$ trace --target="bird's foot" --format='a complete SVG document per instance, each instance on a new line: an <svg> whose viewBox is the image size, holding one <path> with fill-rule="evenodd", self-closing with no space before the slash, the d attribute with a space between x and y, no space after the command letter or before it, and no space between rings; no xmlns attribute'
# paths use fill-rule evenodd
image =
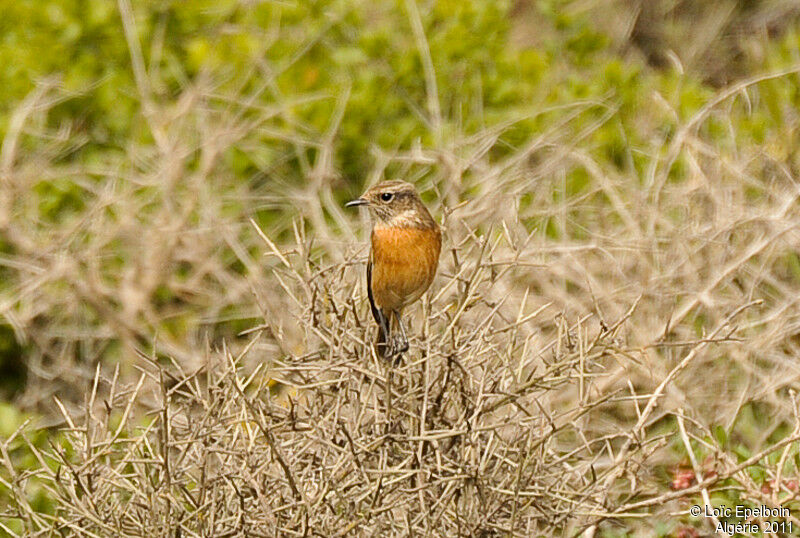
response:
<svg viewBox="0 0 800 538"><path fill-rule="evenodd" d="M409 349L409 344L407 339L402 334L396 334L391 336L389 343L386 350L386 358L397 358Z"/></svg>
<svg viewBox="0 0 800 538"><path fill-rule="evenodd" d="M409 350L409 343L405 335L401 335L397 340L397 347L398 353L403 353Z"/></svg>

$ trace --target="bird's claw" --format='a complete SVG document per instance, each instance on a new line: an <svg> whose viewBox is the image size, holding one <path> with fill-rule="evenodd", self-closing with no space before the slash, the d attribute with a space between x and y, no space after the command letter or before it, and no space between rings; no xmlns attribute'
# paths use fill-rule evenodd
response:
<svg viewBox="0 0 800 538"><path fill-rule="evenodd" d="M409 344L406 338L399 334L390 335L389 341L383 344L383 354L384 358L389 359L397 358L409 349Z"/></svg>
<svg viewBox="0 0 800 538"><path fill-rule="evenodd" d="M409 344L407 339L402 335L394 335L392 339L392 349L393 351L392 355L399 355L409 350Z"/></svg>

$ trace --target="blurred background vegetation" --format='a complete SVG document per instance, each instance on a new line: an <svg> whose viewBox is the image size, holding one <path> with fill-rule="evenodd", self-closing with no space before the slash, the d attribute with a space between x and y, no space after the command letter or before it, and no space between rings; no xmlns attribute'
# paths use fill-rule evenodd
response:
<svg viewBox="0 0 800 538"><path fill-rule="evenodd" d="M488 137L486 160L500 163L540 136L551 149L561 144L580 148L607 175L618 175L632 184L652 184L654 157L667 160L667 182L689 181L693 162L666 154L675 134L720 92L733 87L731 104L696 127L720 160L766 155L760 166L798 175L800 73L773 77L736 92L736 84L755 76L795 69L800 63L800 4L784 0L410 0L217 0L213 1L5 0L0 19L0 387L5 400L0 415L0 432L8 436L30 415L58 420L52 396L79 407L97 364L133 373L139 348L192 365L205 346L242 345L241 331L260 324L268 313L258 295L280 294L280 287L258 288L264 249L248 220L252 218L276 243L307 232L326 260L340 261L356 234L340 205L380 176L431 182L431 169L392 156L415 153L447 169L447 150L465 157ZM521 225L556 242L585 239L613 201L598 191L597 176L585 166L564 168L559 189L542 194L514 193L528 213ZM425 196L440 212L469 198L473 191L434 181ZM576 199L587 204L567 222L536 205L548 198L553 205ZM800 258L790 250L782 255L781 279L789 287L800 284ZM769 195L766 181L753 171L746 189L754 201ZM487 170L466 166L456 173L465 186L478 185ZM265 353L278 352L279 343L265 343ZM666 218L685 219L679 208ZM702 314L691 320L701 333Z"/></svg>

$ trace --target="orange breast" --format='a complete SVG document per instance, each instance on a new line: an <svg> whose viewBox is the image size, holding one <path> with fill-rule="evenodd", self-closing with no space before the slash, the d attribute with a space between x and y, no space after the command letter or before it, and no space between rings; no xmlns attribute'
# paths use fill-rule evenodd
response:
<svg viewBox="0 0 800 538"><path fill-rule="evenodd" d="M441 234L438 228L427 229L374 227L372 234L372 291L376 306L382 309L399 310L417 300L429 287L435 274L441 248Z"/></svg>

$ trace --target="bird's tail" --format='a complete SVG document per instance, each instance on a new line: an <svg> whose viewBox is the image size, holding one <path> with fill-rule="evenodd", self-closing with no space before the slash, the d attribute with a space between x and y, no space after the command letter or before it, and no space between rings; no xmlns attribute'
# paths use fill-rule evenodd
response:
<svg viewBox="0 0 800 538"><path fill-rule="evenodd" d="M378 333L375 344L376 350L379 356L385 359L389 358L389 338L394 316L392 312L385 313L381 310L379 315L385 319L385 325L378 320Z"/></svg>
<svg viewBox="0 0 800 538"><path fill-rule="evenodd" d="M371 258L367 265L367 291L371 312L375 321L379 325L379 330L375 345L376 352L380 357L385 358L388 356L388 351L390 319L385 314L375 303L372 291L372 263Z"/></svg>
<svg viewBox="0 0 800 538"><path fill-rule="evenodd" d="M399 362L403 354L408 348L408 343L405 339L405 332L401 326L401 321L398 315L395 311L387 311L381 310L380 313L385 323L378 322L379 330L375 345L378 355L386 360L394 359L395 364ZM401 347L397 349L397 341L389 339L395 339L399 335L403 335Z"/></svg>
<svg viewBox="0 0 800 538"><path fill-rule="evenodd" d="M378 334L375 343L375 348L378 355L383 358L386 358L388 353L388 338L384 331L382 327L379 327Z"/></svg>

